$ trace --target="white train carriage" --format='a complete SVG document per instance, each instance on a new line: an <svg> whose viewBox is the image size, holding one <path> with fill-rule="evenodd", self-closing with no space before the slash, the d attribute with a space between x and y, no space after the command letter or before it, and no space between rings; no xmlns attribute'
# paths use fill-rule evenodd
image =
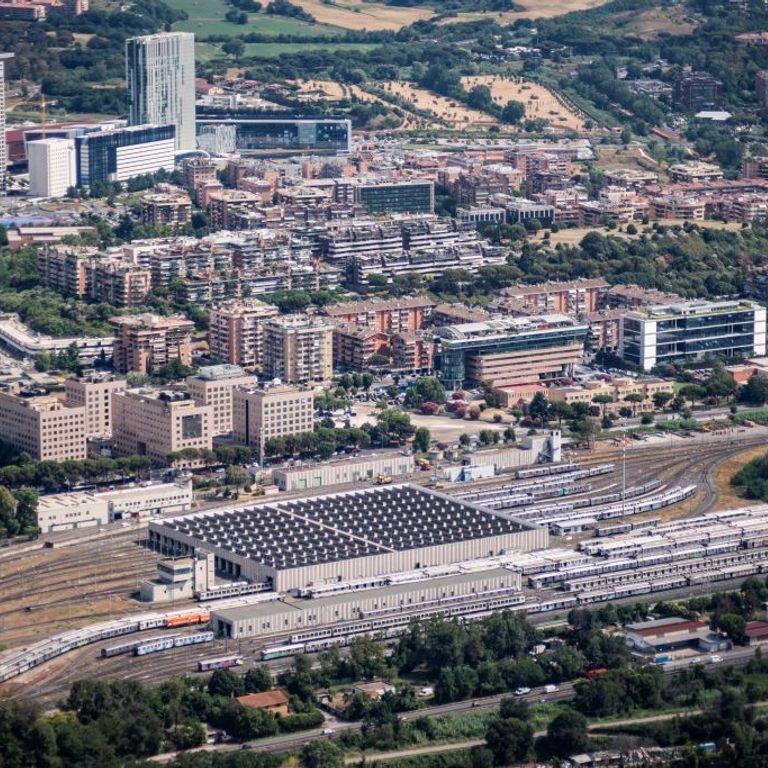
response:
<svg viewBox="0 0 768 768"><path fill-rule="evenodd" d="M303 653L305 649L305 643L292 643L280 645L270 646L263 649L260 654L261 660L264 661L289 657Z"/></svg>
<svg viewBox="0 0 768 768"><path fill-rule="evenodd" d="M189 635L180 635L173 640L173 647L183 647L205 643L214 641L215 635L213 631L205 631L203 632L196 633Z"/></svg>
<svg viewBox="0 0 768 768"><path fill-rule="evenodd" d="M687 586L688 582L687 578L684 576L676 576L651 582L651 591L653 592L670 590Z"/></svg>
<svg viewBox="0 0 768 768"><path fill-rule="evenodd" d="M143 656L169 649L174 647L174 638L163 638L165 639L157 640L152 642L144 643L135 647L133 650L133 656Z"/></svg>

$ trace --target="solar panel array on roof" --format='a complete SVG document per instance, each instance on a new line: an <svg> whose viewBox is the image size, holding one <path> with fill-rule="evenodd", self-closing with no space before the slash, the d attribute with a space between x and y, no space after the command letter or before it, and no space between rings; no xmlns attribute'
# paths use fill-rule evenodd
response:
<svg viewBox="0 0 768 768"><path fill-rule="evenodd" d="M198 541L279 570L466 541L517 533L525 529L520 524L443 495L407 485L402 485L281 502L262 506L223 510L164 520L161 524L169 535L174 531Z"/></svg>
<svg viewBox="0 0 768 768"><path fill-rule="evenodd" d="M249 558L279 570L313 564L377 554L383 554L384 550L372 543L353 538L269 506L226 511L191 517L177 518L164 522L167 527L215 546L226 549L244 558Z"/></svg>
<svg viewBox="0 0 768 768"><path fill-rule="evenodd" d="M277 503L278 507L345 532L396 550L412 549L519 532L521 527L510 520L490 514L478 508L443 495L434 493L409 485L403 485L384 489L374 489Z"/></svg>

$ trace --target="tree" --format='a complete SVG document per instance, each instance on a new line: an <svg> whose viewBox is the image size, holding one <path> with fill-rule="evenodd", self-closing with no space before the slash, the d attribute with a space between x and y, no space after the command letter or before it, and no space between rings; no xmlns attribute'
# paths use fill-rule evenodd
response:
<svg viewBox="0 0 768 768"><path fill-rule="evenodd" d="M568 419L573 418L573 409L570 404L563 400L553 400L549 406L549 413L550 417L556 417L558 421L558 426L560 426L563 419Z"/></svg>
<svg viewBox="0 0 768 768"><path fill-rule="evenodd" d="M707 394L711 395L719 401L721 398L730 396L735 391L736 387L735 381L725 367L722 362L717 361L713 366L712 372L705 385Z"/></svg>
<svg viewBox="0 0 768 768"><path fill-rule="evenodd" d="M549 725L547 731L547 741L550 752L556 756L565 757L573 754L587 751L589 747L589 739L587 733L587 721L584 715L574 710L567 710L556 717Z"/></svg>
<svg viewBox="0 0 768 768"><path fill-rule="evenodd" d="M528 412L531 418L544 422L547 420L550 404L546 396L543 392L536 392L528 406Z"/></svg>
<svg viewBox="0 0 768 768"><path fill-rule="evenodd" d="M768 376L757 374L752 376L742 388L739 393L739 400L757 405L764 405L768 400Z"/></svg>
<svg viewBox="0 0 768 768"><path fill-rule="evenodd" d="M263 692L272 689L272 678L269 669L263 665L259 665L248 670L244 678L244 689L246 693Z"/></svg>
<svg viewBox="0 0 768 768"><path fill-rule="evenodd" d="M627 394L624 398L624 401L632 404L632 411L633 415L636 414L636 409L638 404L644 402L645 398L643 394L635 392Z"/></svg>
<svg viewBox="0 0 768 768"><path fill-rule="evenodd" d="M687 384L679 388L677 395L689 401L693 404L698 400L703 400L707 395L707 389L703 386L696 384Z"/></svg>
<svg viewBox="0 0 768 768"><path fill-rule="evenodd" d="M606 393L602 394L597 394L592 398L592 402L597 404L601 406L601 408L603 419L605 419L606 415L606 409L608 404L612 404L614 401L613 395Z"/></svg>
<svg viewBox="0 0 768 768"><path fill-rule="evenodd" d="M663 409L674 397L674 393L666 391L660 391L662 392L657 392L652 395L652 399L654 404L654 407L658 409Z"/></svg>
<svg viewBox="0 0 768 768"><path fill-rule="evenodd" d="M17 504L16 500L10 491L5 486L0 486L0 529L3 529L7 535L15 535L18 531L18 524L16 518L16 508Z"/></svg>
<svg viewBox="0 0 768 768"><path fill-rule="evenodd" d="M740 615L736 613L725 613L716 617L716 627L723 632L735 643L739 643L743 640L746 626L746 620Z"/></svg>
<svg viewBox="0 0 768 768"><path fill-rule="evenodd" d="M525 115L525 106L520 102L513 100L509 100L502 110L501 117L502 122L509 124L518 124Z"/></svg>
<svg viewBox="0 0 768 768"><path fill-rule="evenodd" d="M520 719L512 717L508 718L497 717L492 720L486 733L486 742L493 755L494 765L505 766L526 760L528 754L533 746L533 740L534 732L531 724Z"/></svg>
<svg viewBox="0 0 768 768"><path fill-rule="evenodd" d="M300 755L300 765L304 768L343 768L344 764L344 759L342 750L330 740L318 740L307 743L302 749Z"/></svg>
<svg viewBox="0 0 768 768"><path fill-rule="evenodd" d="M377 424L383 435L389 443L400 445L404 444L408 438L414 434L416 429L411 423L409 415L399 410L393 408L381 410L377 416Z"/></svg>
<svg viewBox="0 0 768 768"><path fill-rule="evenodd" d="M249 476L247 470L241 467L234 465L228 465L225 470L225 483L236 488L243 488L248 482Z"/></svg>
<svg viewBox="0 0 768 768"><path fill-rule="evenodd" d="M420 427L415 430L413 443L414 451L421 452L427 452L429 449L431 441L431 434L428 428Z"/></svg>
<svg viewBox="0 0 768 768"><path fill-rule="evenodd" d="M424 402L431 402L439 404L445 403L447 399L445 388L439 380L433 377L420 377L413 386L407 389L404 404L407 408L419 408Z"/></svg>
<svg viewBox="0 0 768 768"><path fill-rule="evenodd" d="M231 697L242 695L244 691L244 682L239 676L230 670L226 669L219 669L214 671L208 682L208 692L213 695L217 695Z"/></svg>

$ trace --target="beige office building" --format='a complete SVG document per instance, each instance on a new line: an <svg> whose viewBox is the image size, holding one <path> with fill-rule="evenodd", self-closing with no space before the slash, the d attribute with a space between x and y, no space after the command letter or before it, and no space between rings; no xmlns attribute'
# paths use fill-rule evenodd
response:
<svg viewBox="0 0 768 768"><path fill-rule="evenodd" d="M234 365L223 364L201 368L197 374L186 379L187 389L197 405L202 406L209 406L213 407L212 424L212 436L230 434L233 429L233 390L239 386L246 386L255 382L254 377L245 374L241 367Z"/></svg>
<svg viewBox="0 0 768 768"><path fill-rule="evenodd" d="M115 369L120 373L135 372L143 374L157 374L163 366L177 359L184 365L191 365L191 334L194 329L194 323L181 316L165 317L146 313L139 315L119 316L109 319L115 335L113 350L113 361Z"/></svg>
<svg viewBox="0 0 768 768"><path fill-rule="evenodd" d="M187 448L212 449L212 438L213 406L198 406L187 393L179 392L136 389L112 394L113 450L120 455L146 455L163 462L168 455Z"/></svg>
<svg viewBox="0 0 768 768"><path fill-rule="evenodd" d="M86 458L86 413L84 407L69 407L53 396L36 396L16 395L0 392L0 440L28 453L35 459L52 461L79 460Z"/></svg>
<svg viewBox="0 0 768 768"><path fill-rule="evenodd" d="M311 390L282 385L263 388L251 388L239 387L233 390L233 434L238 441L246 445L256 447L260 458L264 458L264 446L269 438L313 431L314 417L313 394Z"/></svg>
<svg viewBox="0 0 768 768"><path fill-rule="evenodd" d="M326 320L296 315L291 315L271 319L266 323L264 331L264 353L263 370L268 376L279 379L284 383L326 383L331 380L333 368L333 325Z"/></svg>
<svg viewBox="0 0 768 768"><path fill-rule="evenodd" d="M215 360L245 367L261 366L264 352L264 325L268 319L278 316L278 307L253 299L228 301L209 311L209 340L210 354Z"/></svg>
<svg viewBox="0 0 768 768"><path fill-rule="evenodd" d="M108 436L112 434L112 420L111 399L112 393L123 391L126 387L126 381L109 375L101 375L96 374L87 377L67 379L65 383L65 405L72 407L83 407L85 411L85 428L87 437Z"/></svg>

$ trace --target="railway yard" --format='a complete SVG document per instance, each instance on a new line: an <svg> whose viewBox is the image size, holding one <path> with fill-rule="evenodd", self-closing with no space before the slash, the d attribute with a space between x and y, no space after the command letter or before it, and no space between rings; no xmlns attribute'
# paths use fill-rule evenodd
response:
<svg viewBox="0 0 768 768"><path fill-rule="evenodd" d="M139 582L153 576L158 554L147 546L147 527L128 527L96 535L64 547L44 548L41 543L0 553L3 599L0 613L0 679L9 695L55 702L77 678L94 675L151 681L198 670L198 662L235 654L247 665L266 661L275 671L285 667L295 652L313 652L369 631L392 636L412 618L440 613L471 619L505 608L525 611L534 622L559 621L571 607L604 601L629 602L641 599L685 597L737 584L752 573L768 572L768 507L726 512L720 509L714 477L720 464L765 442L765 433L754 431L733 440L617 448L570 457L565 464L548 466L443 490L456 504L481 508L523 527L550 529L550 549L455 557L452 565L397 569L389 575L314 584L302 589L206 602L182 600L156 608L134 599ZM330 525L313 506L281 502L284 515L303 516L302 525ZM160 640L158 651L139 655L132 649L103 658L102 650L125 644L136 646ZM330 622L317 618L334 609L340 618ZM305 623L289 627L288 617L302 616ZM370 601L391 594L390 606Z"/></svg>

